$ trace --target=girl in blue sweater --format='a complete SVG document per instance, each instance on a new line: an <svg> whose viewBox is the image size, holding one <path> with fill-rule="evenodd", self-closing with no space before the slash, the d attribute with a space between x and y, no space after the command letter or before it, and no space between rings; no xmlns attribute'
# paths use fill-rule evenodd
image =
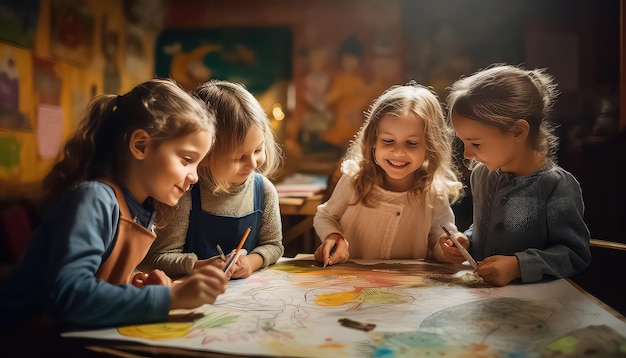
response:
<svg viewBox="0 0 626 358"><path fill-rule="evenodd" d="M214 142L216 119L207 113L204 104L169 80L154 79L139 85L123 96L107 95L95 97L91 102L83 120L60 154L60 158L43 181L45 207L50 207L40 225L33 233L29 245L21 259L0 288L0 305L5 311L0 317L2 332L34 334L35 331L52 327L69 328L96 328L166 321L171 309L193 308L214 301L225 289L228 277L216 267L207 266L176 285L161 271L146 273L135 272L135 268L144 257L155 237L153 227L165 224L171 208L198 178L197 167Z"/></svg>

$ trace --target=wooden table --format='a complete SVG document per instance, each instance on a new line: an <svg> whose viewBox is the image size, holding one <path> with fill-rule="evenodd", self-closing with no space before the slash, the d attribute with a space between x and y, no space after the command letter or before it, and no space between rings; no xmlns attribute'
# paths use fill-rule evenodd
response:
<svg viewBox="0 0 626 358"><path fill-rule="evenodd" d="M283 219L283 244L287 246L297 242L297 248L296 252L305 253L313 252L318 243L313 228L313 218L316 212L318 204L321 204L324 196L323 194L318 194L311 197L305 198L282 197L279 201L281 215Z"/></svg>

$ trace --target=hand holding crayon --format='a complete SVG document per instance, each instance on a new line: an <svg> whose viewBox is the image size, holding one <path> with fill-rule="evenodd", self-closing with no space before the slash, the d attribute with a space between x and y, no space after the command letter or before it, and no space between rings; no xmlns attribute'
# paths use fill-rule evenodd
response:
<svg viewBox="0 0 626 358"><path fill-rule="evenodd" d="M251 227L248 227L245 232L239 244L232 255L231 256L229 261L226 265L224 269L225 273L229 271L232 265L236 262L239 257L242 248L251 230Z"/></svg>

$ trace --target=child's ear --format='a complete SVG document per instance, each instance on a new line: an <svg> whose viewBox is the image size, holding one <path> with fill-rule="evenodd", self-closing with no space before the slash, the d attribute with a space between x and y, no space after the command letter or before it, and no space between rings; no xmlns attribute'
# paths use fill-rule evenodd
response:
<svg viewBox="0 0 626 358"><path fill-rule="evenodd" d="M142 129L137 129L131 133L129 144L129 148L132 156L140 160L144 159L146 154L146 150L150 140L150 137L146 131Z"/></svg>
<svg viewBox="0 0 626 358"><path fill-rule="evenodd" d="M519 141L525 141L528 135L530 129L530 125L527 121L523 119L520 119L516 121L511 130L512 133L514 138Z"/></svg>

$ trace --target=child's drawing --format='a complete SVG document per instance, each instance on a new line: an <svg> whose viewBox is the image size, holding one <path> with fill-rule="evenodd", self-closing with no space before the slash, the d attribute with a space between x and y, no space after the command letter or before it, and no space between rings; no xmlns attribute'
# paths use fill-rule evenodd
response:
<svg viewBox="0 0 626 358"><path fill-rule="evenodd" d="M228 290L212 305L205 305L196 310L172 312L172 320L166 323L126 327L96 331L72 332L63 335L68 336L135 341L152 345L226 353L262 356L321 357L413 357L417 356L474 357L518 356L523 357L572 356L581 352L602 352L608 354L626 353L626 324L605 310L564 280L533 284L492 287L469 277L466 267L416 261L382 262L368 262L360 260L323 268L309 256L286 259L243 280L232 280Z"/></svg>

